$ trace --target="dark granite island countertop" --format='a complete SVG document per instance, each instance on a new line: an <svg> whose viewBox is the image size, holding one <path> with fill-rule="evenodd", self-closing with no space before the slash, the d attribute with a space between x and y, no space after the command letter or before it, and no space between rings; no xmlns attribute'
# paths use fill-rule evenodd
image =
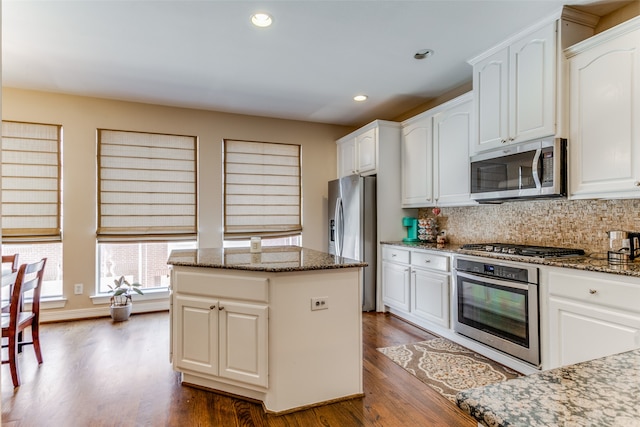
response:
<svg viewBox="0 0 640 427"><path fill-rule="evenodd" d="M210 248L186 250L176 250L172 251L167 263L176 266L201 267L271 272L305 271L343 268L366 267L367 263L352 259L337 256L303 247L293 246L276 246L274 247L263 247L260 253L251 253L249 248Z"/></svg>
<svg viewBox="0 0 640 427"><path fill-rule="evenodd" d="M456 397L458 406L475 418L483 425L494 427L510 426L533 427L551 427L555 426L572 427L640 427L640 406L637 401L640 396L640 348L631 351L538 373L528 376L484 387L459 392Z"/></svg>

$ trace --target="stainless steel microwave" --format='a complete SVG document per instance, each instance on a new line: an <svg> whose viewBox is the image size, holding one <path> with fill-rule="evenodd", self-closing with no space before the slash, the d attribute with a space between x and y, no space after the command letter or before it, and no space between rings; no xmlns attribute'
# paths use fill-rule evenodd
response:
<svg viewBox="0 0 640 427"><path fill-rule="evenodd" d="M490 151L471 157L470 173L471 179L471 198L481 203L487 203L536 198L566 197L567 167L567 143L565 139L548 138L514 145Z"/></svg>

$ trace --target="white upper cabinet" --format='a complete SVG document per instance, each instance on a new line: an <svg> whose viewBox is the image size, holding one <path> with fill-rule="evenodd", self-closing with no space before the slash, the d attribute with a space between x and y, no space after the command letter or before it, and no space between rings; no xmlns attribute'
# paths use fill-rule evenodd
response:
<svg viewBox="0 0 640 427"><path fill-rule="evenodd" d="M470 198L469 155L470 140L472 136L472 116L473 94L470 92L403 122L402 143L402 199L403 207L454 206L476 204Z"/></svg>
<svg viewBox="0 0 640 427"><path fill-rule="evenodd" d="M557 45L556 28L557 20L518 36L505 46L485 53L470 61L473 66L473 89L476 101L475 106L477 130L471 149L472 153L498 147L504 144L521 142L556 134L556 97Z"/></svg>
<svg viewBox="0 0 640 427"><path fill-rule="evenodd" d="M357 173L356 153L356 142L355 138L349 138L338 141L337 150L338 148L338 171L339 177L349 176Z"/></svg>
<svg viewBox="0 0 640 427"><path fill-rule="evenodd" d="M640 198L640 17L636 17L566 50L570 66L570 137L569 141L570 173L570 198Z"/></svg>
<svg viewBox="0 0 640 427"><path fill-rule="evenodd" d="M423 115L403 126L401 147L402 175L402 207L415 207L428 206L434 203L433 194L433 137L432 124L433 116L429 114Z"/></svg>
<svg viewBox="0 0 640 427"><path fill-rule="evenodd" d="M377 173L378 165L378 130L376 121L344 137L337 141L338 157L338 169L339 177L355 174L364 175L372 175Z"/></svg>
<svg viewBox="0 0 640 427"><path fill-rule="evenodd" d="M439 206L457 206L475 204L476 202L470 199L470 177L469 148L472 137L472 126L473 94L470 92L444 105L445 109L435 115L433 120L434 144L434 172L433 191L435 200Z"/></svg>

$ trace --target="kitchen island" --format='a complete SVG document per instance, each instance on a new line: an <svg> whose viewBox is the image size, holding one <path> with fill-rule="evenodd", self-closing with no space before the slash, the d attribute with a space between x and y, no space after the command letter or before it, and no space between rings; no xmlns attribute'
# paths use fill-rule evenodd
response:
<svg viewBox="0 0 640 427"><path fill-rule="evenodd" d="M458 406L477 420L480 424L493 427L520 426L534 427L567 426L583 427L592 426L622 426L627 427L640 426L640 408L636 400L640 394L640 349L554 369L488 386L459 392L456 397Z"/></svg>
<svg viewBox="0 0 640 427"><path fill-rule="evenodd" d="M363 395L362 372L362 270L366 263L295 246L263 248L261 252L253 253L247 248L174 250L167 261L171 267L171 356L174 369L181 373L182 383L260 402L268 413L280 414Z"/></svg>

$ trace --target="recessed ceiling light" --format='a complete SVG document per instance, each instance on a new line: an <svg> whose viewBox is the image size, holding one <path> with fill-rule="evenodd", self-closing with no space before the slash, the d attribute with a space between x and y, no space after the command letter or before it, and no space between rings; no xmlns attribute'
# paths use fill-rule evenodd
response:
<svg viewBox="0 0 640 427"><path fill-rule="evenodd" d="M368 99L368 96L366 95L357 95L353 97L354 101L360 102L364 101Z"/></svg>
<svg viewBox="0 0 640 427"><path fill-rule="evenodd" d="M251 17L251 21L255 26L260 27L267 27L271 25L273 21L272 17L270 15L266 13L260 12L261 13L256 13Z"/></svg>
<svg viewBox="0 0 640 427"><path fill-rule="evenodd" d="M423 49L418 51L414 54L414 58L417 59L424 59L431 56L435 53L433 50L429 49Z"/></svg>

